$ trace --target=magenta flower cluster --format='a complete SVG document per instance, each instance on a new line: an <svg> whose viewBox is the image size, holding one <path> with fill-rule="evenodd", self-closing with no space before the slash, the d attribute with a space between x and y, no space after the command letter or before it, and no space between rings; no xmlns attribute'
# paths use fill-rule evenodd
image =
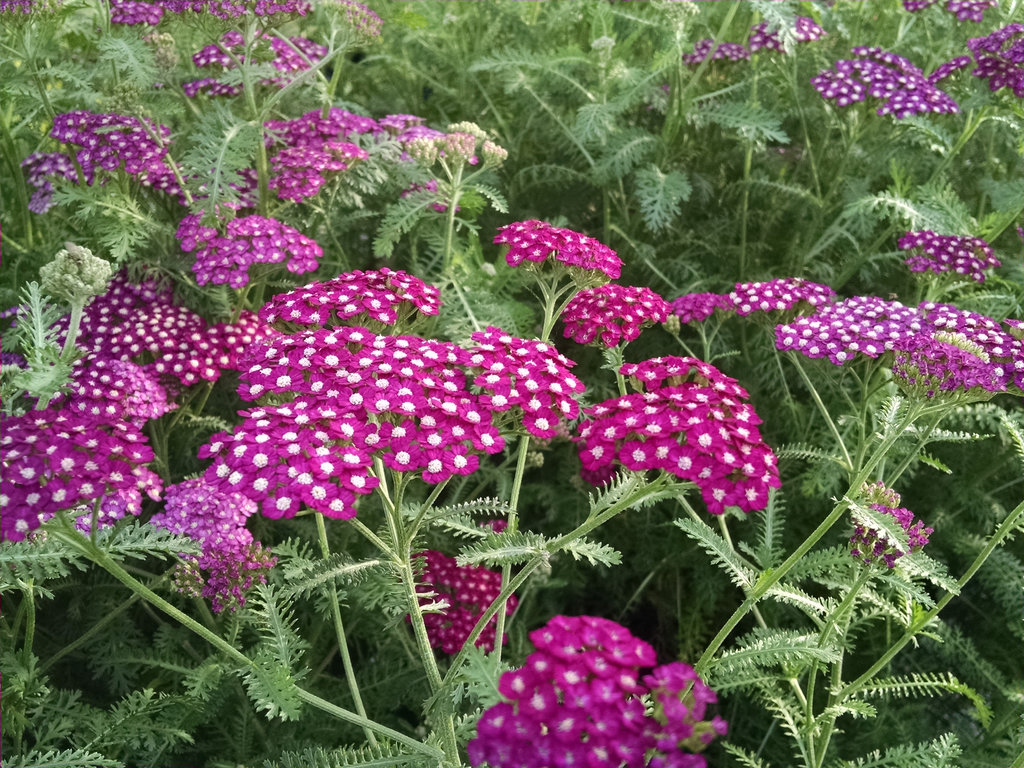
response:
<svg viewBox="0 0 1024 768"><path fill-rule="evenodd" d="M327 48L304 37L293 36L287 39L273 37L268 41L275 56L271 64L279 71L285 74L304 71L327 54ZM220 42L206 46L193 55L192 59L196 66L201 68L214 67L224 70L234 69L238 63L245 60L241 50L244 44L244 37L237 30L229 30L222 37ZM185 82L182 86L187 96L191 98L202 92L210 96L233 96L241 93L242 85L224 83L213 76ZM263 83L283 87L293 79L284 76L267 79Z"/></svg>
<svg viewBox="0 0 1024 768"><path fill-rule="evenodd" d="M748 512L765 508L770 488L780 486L776 457L770 447L764 443L756 426L761 423L752 406L744 401L749 395L737 382L710 365L694 358L665 357L621 366L620 372L634 381L640 392L611 399L585 410L587 417L580 429L580 457L585 473L596 479L607 478L617 465L633 471L660 470L696 484L711 514L721 514L731 505Z"/></svg>
<svg viewBox="0 0 1024 768"><path fill-rule="evenodd" d="M984 271L1001 266L1001 262L994 256L991 248L987 242L979 238L941 235L929 230L908 232L898 240L898 247L902 250L910 250L913 254L903 262L915 273L925 272L940 273L950 272L968 277L979 283L986 281Z"/></svg>
<svg viewBox="0 0 1024 768"><path fill-rule="evenodd" d="M672 766L704 768L707 762L698 753L717 735L725 735L728 726L719 716L705 721L708 705L717 702L716 694L687 665L677 662L656 668L644 677L640 671L657 664L655 649L612 620L590 616L555 616L543 627L529 634L535 648L521 668L502 674L497 687L504 700L485 710L477 725L477 735L467 745L470 764L523 768L668 768ZM647 711L641 697L650 694L656 702L654 712Z"/></svg>
<svg viewBox="0 0 1024 768"><path fill-rule="evenodd" d="M53 203L52 199L54 190L51 178L63 178L74 183L78 181L77 172L71 159L65 153L54 153L34 152L24 159L21 164L26 173L27 182L36 189L28 203L28 210L38 214L42 214L48 211Z"/></svg>
<svg viewBox="0 0 1024 768"><path fill-rule="evenodd" d="M164 489L164 509L151 518L150 523L173 533L187 536L198 542L202 548L201 555L184 555L186 565L176 579L180 588L192 582L202 596L210 599L215 613L244 605L246 592L256 583L266 582L265 572L275 564L275 558L256 541L245 526L248 518L257 511L257 506L243 495L236 493L224 493L200 478L180 482ZM200 572L198 582L194 583L196 569Z"/></svg>
<svg viewBox="0 0 1024 768"><path fill-rule="evenodd" d="M898 543L891 540L885 533L854 517L855 530L850 539L852 556L868 565L880 561L889 569L894 568L896 560L908 553L920 551L928 542L933 529L925 526L921 521L915 521L913 513L907 508L878 503L869 505L871 510L892 517L908 536L908 549L904 549Z"/></svg>
<svg viewBox="0 0 1024 768"><path fill-rule="evenodd" d="M459 566L455 559L435 550L429 550L413 555L422 561L422 577L417 589L420 606L443 604L447 607L423 613L423 618L431 646L451 655L457 654L468 639L473 628L484 612L500 595L502 582L501 574L476 565ZM492 617L476 640L475 645L489 652L495 648L496 617ZM518 605L518 599L511 595L506 604L506 614L511 615ZM508 641L506 635L501 641L503 645Z"/></svg>
<svg viewBox="0 0 1024 768"><path fill-rule="evenodd" d="M56 512L82 507L80 525L87 527L94 507L99 499L98 519L106 524L128 513L139 515L144 494L159 499L161 480L145 466L154 456L141 430L129 421L107 421L65 409L48 408L5 418L0 444L3 472L0 478L0 507L3 511L0 533L5 540L19 541Z"/></svg>
<svg viewBox="0 0 1024 768"><path fill-rule="evenodd" d="M750 51L741 44L730 42L722 42L715 46L713 38L706 38L695 43L693 52L682 56L683 61L690 66L698 65L710 56L713 61L718 60L740 61L750 59Z"/></svg>
<svg viewBox="0 0 1024 768"><path fill-rule="evenodd" d="M766 21L752 26L748 44L751 53L764 49L776 51L783 51L782 37L777 30L772 31ZM812 42L822 38L827 33L812 18L804 16L797 16L791 34L797 43Z"/></svg>
<svg viewBox="0 0 1024 768"><path fill-rule="evenodd" d="M970 39L967 44L977 64L971 75L987 80L991 92L1005 87L1010 89L1017 98L1024 98L1024 24L1016 23L1006 26L986 36Z"/></svg>
<svg viewBox="0 0 1024 768"><path fill-rule="evenodd" d="M439 289L403 271L384 267L378 270L346 272L326 282L315 282L275 296L260 309L259 316L264 323L328 327L350 321L362 325L372 322L391 326L408 321L416 313L431 316L439 314L441 302Z"/></svg>
<svg viewBox="0 0 1024 768"><path fill-rule="evenodd" d="M81 147L74 155L89 185L93 184L98 169L109 172L121 170L142 180L151 174L161 174L167 171L163 159L166 154L170 132L167 127L155 124L147 119L145 126L136 117L114 114L103 114L80 110L59 114L54 117L51 137L63 143Z"/></svg>
<svg viewBox="0 0 1024 768"><path fill-rule="evenodd" d="M216 381L224 370L237 370L242 352L252 343L273 333L251 313L244 310L236 323L208 324L203 318L176 303L170 290L160 289L151 281L133 285L121 272L111 281L105 294L94 299L85 308L76 344L98 359L132 361L158 376L174 379L186 386L202 381Z"/></svg>
<svg viewBox="0 0 1024 768"><path fill-rule="evenodd" d="M253 215L231 219L221 235L216 228L202 226L200 214L185 216L179 225L176 235L184 252L197 251L192 268L199 285L214 284L227 284L238 290L249 283L249 269L254 263L277 264L285 262L288 270L296 274L314 271L323 253L321 248L315 241L276 219Z"/></svg>
<svg viewBox="0 0 1024 768"><path fill-rule="evenodd" d="M556 263L568 269L583 272L589 279L593 279L595 273L601 273L609 279L614 280L620 277L622 263L615 251L591 237L565 228L560 228L539 220L525 220L501 227L492 242L508 246L505 257L509 266L518 266L526 262L540 265Z"/></svg>
<svg viewBox="0 0 1024 768"><path fill-rule="evenodd" d="M262 18L274 16L278 14L297 15L305 15L311 6L307 0L256 0L250 3L243 0L111 0L111 22L117 24L134 25L143 24L154 26L160 23L165 13L182 14L190 13L201 14L209 14L218 18L228 20L250 15Z"/></svg>
<svg viewBox="0 0 1024 768"><path fill-rule="evenodd" d="M625 286L610 283L606 285L583 289L577 293L567 305L560 317L565 325L564 336L580 344L598 343L608 347L615 347L621 342L629 342L638 338L643 328L653 323L666 322L671 308L663 298L647 287Z"/></svg>
<svg viewBox="0 0 1024 768"><path fill-rule="evenodd" d="M877 47L858 46L851 49L856 59L836 61L835 68L822 71L811 79L811 83L823 98L834 101L840 107L863 101L869 96L883 100L883 104L876 111L878 115L892 114L898 119L924 113L954 113L959 111L958 105L944 92L939 89L908 59Z"/></svg>
<svg viewBox="0 0 1024 768"><path fill-rule="evenodd" d="M957 20L983 22L983 15L986 10L997 6L997 0L947 0L944 7L948 12L956 14ZM903 0L903 6L907 11L916 12L935 4L940 0Z"/></svg>
<svg viewBox="0 0 1024 768"><path fill-rule="evenodd" d="M70 411L107 422L128 421L140 430L148 420L158 418L178 407L175 403L169 402L167 390L159 383L156 373L130 361L89 356L76 363L70 381L70 393L54 400L51 405L65 405Z"/></svg>
<svg viewBox="0 0 1024 768"><path fill-rule="evenodd" d="M798 278L779 278L769 281L737 283L729 294L705 293L687 294L672 300L672 311L683 322L701 322L711 317L716 310L733 311L742 317L757 312L789 311L795 308L799 311L827 305L836 300L835 291L826 285Z"/></svg>
<svg viewBox="0 0 1024 768"><path fill-rule="evenodd" d="M327 0L328 7L332 7L341 11L350 27L363 37L372 39L380 37L383 23L379 16L367 6L354 0Z"/></svg>

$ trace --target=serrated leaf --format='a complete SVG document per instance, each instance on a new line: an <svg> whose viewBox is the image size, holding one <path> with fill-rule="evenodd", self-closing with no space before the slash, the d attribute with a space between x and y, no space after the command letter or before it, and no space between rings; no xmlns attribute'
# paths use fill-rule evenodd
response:
<svg viewBox="0 0 1024 768"><path fill-rule="evenodd" d="M600 565L609 566L621 564L621 553L612 547L598 542L594 542L585 538L581 538L571 542L563 547L561 551L568 552L576 560L587 559L591 565Z"/></svg>

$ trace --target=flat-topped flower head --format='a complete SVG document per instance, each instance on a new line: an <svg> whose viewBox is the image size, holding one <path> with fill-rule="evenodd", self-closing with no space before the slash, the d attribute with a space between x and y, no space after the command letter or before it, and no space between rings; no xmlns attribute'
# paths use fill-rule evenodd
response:
<svg viewBox="0 0 1024 768"><path fill-rule="evenodd" d="M706 760L692 753L704 747L704 731L725 732L725 723L717 718L708 729L702 721L707 704L715 702L715 695L687 666L678 663L657 667L646 677L640 672L657 664L654 648L613 621L593 616L555 616L544 626L529 634L536 648L521 668L503 673L497 687L504 700L486 710L478 723L476 737L467 744L470 764L525 768L544 766L577 766L581 768L642 768L646 766L689 766L705 768ZM642 697L652 693L658 705L649 713Z"/></svg>
<svg viewBox="0 0 1024 768"><path fill-rule="evenodd" d="M952 273L967 277L980 283L985 281L985 271L1001 266L1001 262L994 256L991 248L987 242L979 238L941 235L929 230L908 232L898 240L898 247L902 250L909 250L912 254L903 262L915 273L929 272L937 274Z"/></svg>
<svg viewBox="0 0 1024 768"><path fill-rule="evenodd" d="M880 562L890 569L894 568L897 560L909 552L919 552L928 542L933 529L925 526L921 521L915 519L911 511L902 507L894 507L883 504L871 504L868 509L886 517L891 517L906 535L908 540L906 546L893 540L885 531L874 526L862 515L859 519L855 512L853 518L855 529L850 539L851 547L850 555L868 565Z"/></svg>
<svg viewBox="0 0 1024 768"><path fill-rule="evenodd" d="M917 307L925 316L928 329L941 341L953 344L969 354L970 358L962 358L955 352L949 352L963 364L973 367L987 363L993 384L998 388L989 391L1024 390L1024 341L1014 332L1012 323L1008 327L993 318L945 304L926 302ZM977 358L979 362L973 362L971 358Z"/></svg>
<svg viewBox="0 0 1024 768"><path fill-rule="evenodd" d="M70 411L94 418L98 421L114 423L124 419L140 429L145 423L177 408L177 404L168 401L168 392L158 381L155 373L129 361L99 358L89 354L75 364L70 381L70 392L53 400L52 404L65 407Z"/></svg>
<svg viewBox="0 0 1024 768"><path fill-rule="evenodd" d="M633 471L661 470L697 485L710 513L719 515L730 505L748 512L765 508L770 488L779 487L777 459L756 428L761 420L745 399L749 396L737 382L709 364L694 358L664 357L622 366L619 371L643 391L615 398L586 409L586 419L580 427L580 459L586 474L598 477L607 476L617 465Z"/></svg>
<svg viewBox="0 0 1024 768"><path fill-rule="evenodd" d="M214 284L227 284L238 290L249 283L249 267L256 263L273 264L285 263L290 272L300 274L316 270L323 252L317 243L297 230L275 219L254 215L236 218L228 222L222 234L214 228L202 226L200 214L192 214L184 218L179 225L176 235L184 252L196 251L196 259L192 267L199 285Z"/></svg>
<svg viewBox="0 0 1024 768"><path fill-rule="evenodd" d="M265 35L257 33L261 45L267 45L274 55L271 63L283 75L262 80L261 83L283 88L294 79L288 75L305 71L327 54L327 48L304 37L294 36L288 38L274 37L265 42ZM235 30L228 30L218 43L207 45L192 56L193 63L200 68L215 68L221 71L231 70L244 60L245 41L241 33ZM222 82L215 77L206 77L184 82L181 87L191 99L201 92L211 96L234 96L242 92L242 85Z"/></svg>
<svg viewBox="0 0 1024 768"><path fill-rule="evenodd" d="M731 311L735 308L727 295L709 292L689 293L678 297L671 302L672 311L682 323L702 322L710 318L718 310Z"/></svg>
<svg viewBox="0 0 1024 768"><path fill-rule="evenodd" d="M971 75L987 80L991 91L1009 88L1017 98L1024 98L1024 24L1017 23L1006 26L986 36L970 39L967 44L977 64Z"/></svg>
<svg viewBox="0 0 1024 768"><path fill-rule="evenodd" d="M869 96L883 100L883 104L876 111L878 115L892 114L898 119L925 113L954 113L959 111L958 104L926 78L922 71L905 58L877 47L858 46L851 49L857 59L836 61L834 69L824 70L811 79L811 83L824 99L833 100L839 108L863 101Z"/></svg>
<svg viewBox="0 0 1024 768"><path fill-rule="evenodd" d="M300 202L317 194L330 179L347 170L358 161L368 159L368 153L357 145L347 142L326 141L320 147L305 145L283 148L271 158L272 176L269 181L269 188L276 191L280 199Z"/></svg>
<svg viewBox="0 0 1024 768"><path fill-rule="evenodd" d="M567 305L560 318L565 324L564 336L582 344L596 343L608 347L615 347L620 343L636 340L644 328L654 323L666 322L671 309L667 302L660 296L646 287L624 286L610 283L606 285L580 290Z"/></svg>
<svg viewBox="0 0 1024 768"><path fill-rule="evenodd" d="M238 359L246 346L275 333L248 311L243 311L237 322L210 325L200 316L176 304L170 290L157 288L151 280L135 285L122 272L112 279L105 294L96 298L85 308L76 344L99 359L132 361L165 379L170 378L186 386L203 381L216 381L225 370L238 370Z"/></svg>
<svg viewBox="0 0 1024 768"><path fill-rule="evenodd" d="M3 471L0 477L0 506L3 510L1 533L4 539L19 540L57 512L85 505L91 511L83 516L88 519L97 500L102 498L98 519L104 524L128 514L140 515L143 493L159 499L160 479L145 466L154 458L145 435L129 421L108 422L64 409L49 408L30 412L21 416L5 417L0 444Z"/></svg>
<svg viewBox="0 0 1024 768"><path fill-rule="evenodd" d="M275 564L275 558L256 541L246 527L246 520L257 511L257 505L242 494L222 491L202 478L194 478L164 488L164 509L150 518L150 523L173 533L187 536L197 541L203 549L199 555L184 555L185 564L174 577L180 591L188 581L204 597L210 599L215 613L245 605L245 593L256 583L265 583L267 570Z"/></svg>
<svg viewBox="0 0 1024 768"><path fill-rule="evenodd" d="M771 281L738 283L729 295L729 299L738 315L745 316L758 312L786 311L795 308L811 308L828 305L835 301L836 293L831 287L799 278L780 278Z"/></svg>
<svg viewBox="0 0 1024 768"><path fill-rule="evenodd" d="M423 617L431 647L438 648L448 655L457 654L462 648L479 618L501 592L501 574L476 565L459 566L455 559L435 550L426 550L413 556L422 560L421 586L416 587L421 607L433 606ZM489 652L495 648L496 618L494 616L477 638L475 645ZM511 615L518 604L518 599L512 595L506 603L506 614ZM507 641L506 635L501 642L503 646Z"/></svg>
<svg viewBox="0 0 1024 768"><path fill-rule="evenodd" d="M814 314L798 317L790 322L775 327L776 347L781 351L793 350L811 359L826 358L836 365L841 365L860 356L876 358L893 349L895 345L921 331L924 326L924 318L917 308L906 306L896 301L888 301L877 297L859 296L822 306Z"/></svg>
<svg viewBox="0 0 1024 768"><path fill-rule="evenodd" d="M505 260L510 266L531 265L541 266L547 264L567 271L578 284L589 285L599 284L620 278L622 262L615 251L591 237L565 228L560 228L538 220L527 220L506 225L498 230L494 243L507 245Z"/></svg>
<svg viewBox="0 0 1024 768"><path fill-rule="evenodd" d="M586 390L583 383L569 371L576 364L559 353L550 343L513 337L495 326L471 335L475 345L468 350L467 365L475 375L473 383L482 390L481 402L488 411L515 413L514 422L521 425L529 434L544 439L557 437L561 424L577 417L579 413L578 397Z"/></svg>
<svg viewBox="0 0 1024 768"><path fill-rule="evenodd" d="M947 0L943 7L947 11L955 14L958 20L979 22L983 21L984 11L997 6L997 0ZM917 12L936 4L940 0L903 0L903 7L910 12Z"/></svg>
<svg viewBox="0 0 1024 768"><path fill-rule="evenodd" d="M695 43L693 52L682 56L683 61L690 66L697 66L710 56L713 61L723 60L734 61L746 60L750 58L750 50L741 44L730 42L722 42L715 47L713 38L706 38Z"/></svg>
<svg viewBox="0 0 1024 768"><path fill-rule="evenodd" d="M338 107L332 107L324 118L319 110L310 111L295 119L267 121L264 125L267 132L267 145L272 147L279 143L285 146L319 146L328 141L343 141L352 136L381 130L379 124L370 118L353 113Z"/></svg>
<svg viewBox="0 0 1024 768"><path fill-rule="evenodd" d="M342 274L328 281L312 283L275 296L260 309L259 316L267 324L277 324L289 327L302 326L328 327L339 324L370 325L370 321L385 326L404 325L414 320L416 314L434 316L439 313L441 302L439 289L403 271L384 267L378 270L356 271Z"/></svg>
<svg viewBox="0 0 1024 768"><path fill-rule="evenodd" d="M306 15L311 5L305 0L151 0L147 2L140 0L113 0L111 7L111 19L112 23L158 25L166 13L179 14L207 14L225 20L237 19L244 16L253 16L261 18L283 15L292 17Z"/></svg>
<svg viewBox="0 0 1024 768"><path fill-rule="evenodd" d="M942 393L969 392L973 390L984 398L985 394L1005 391L1007 382L1002 373L1002 367L994 363L982 347L972 342L966 334L938 331L933 333L921 333L901 342L894 352L893 375L898 384L911 395L931 399Z"/></svg>
<svg viewBox="0 0 1024 768"><path fill-rule="evenodd" d="M98 171L111 172L122 170L130 175L143 178L150 172L162 172L167 169L162 161L168 150L170 131L166 126L158 125L147 119L145 126L134 116L98 113L80 110L55 115L50 136L60 142L80 147L75 156L88 184L92 185Z"/></svg>
<svg viewBox="0 0 1024 768"><path fill-rule="evenodd" d="M748 43L749 51L752 53L762 49L777 51L784 51L783 34L777 29L772 29L766 21L752 26ZM799 16L795 19L794 27L787 34L794 42L799 43L815 41L822 38L827 32L809 17Z"/></svg>

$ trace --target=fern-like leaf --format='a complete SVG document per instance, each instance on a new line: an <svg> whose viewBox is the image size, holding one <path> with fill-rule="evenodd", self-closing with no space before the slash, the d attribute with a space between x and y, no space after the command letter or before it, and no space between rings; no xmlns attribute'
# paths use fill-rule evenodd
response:
<svg viewBox="0 0 1024 768"><path fill-rule="evenodd" d="M963 696L969 700L974 707L975 715L983 727L987 727L992 717L992 711L982 696L970 686L962 682L950 672L942 674L938 673L914 673L875 680L856 691L853 695L860 698L879 697L885 699L899 698L932 697L951 693Z"/></svg>
<svg viewBox="0 0 1024 768"><path fill-rule="evenodd" d="M368 746L327 749L321 747L307 748L299 752L284 752L275 760L264 761L264 768L392 768L436 768L437 762L420 755L404 753L402 747L391 742L378 740L377 746Z"/></svg>
<svg viewBox="0 0 1024 768"><path fill-rule="evenodd" d="M835 761L829 764L829 768L959 768L959 761L962 751L955 735L951 733L947 733L932 741L913 746L907 745L899 745L882 751L876 750L860 758L852 760Z"/></svg>
<svg viewBox="0 0 1024 768"><path fill-rule="evenodd" d="M669 228L678 216L681 203L689 199L692 187L684 174L677 170L662 172L656 165L652 164L637 170L634 175L637 199L645 225L653 232L657 234Z"/></svg>
<svg viewBox="0 0 1024 768"><path fill-rule="evenodd" d="M108 758L94 751L83 749L67 749L60 751L44 751L32 750L22 755L15 755L0 762L1 768L124 768L124 762Z"/></svg>
<svg viewBox="0 0 1024 768"><path fill-rule="evenodd" d="M742 561L729 545L724 538L702 521L686 518L674 520L675 525L680 528L699 544L711 558L713 563L722 568L729 576L732 582L742 589L745 595L757 579L754 571Z"/></svg>
<svg viewBox="0 0 1024 768"><path fill-rule="evenodd" d="M487 565L491 566L520 564L539 556L546 559L551 556L547 546L549 540L540 534L521 531L514 532L504 531L479 542L475 542L462 550L456 558L459 565Z"/></svg>
<svg viewBox="0 0 1024 768"><path fill-rule="evenodd" d="M367 570L381 568L383 561L373 560L357 562L344 553L333 553L326 559L291 558L281 567L286 581L284 596L289 599L300 595L308 597L318 592L330 584L339 585L350 585L359 583L367 577Z"/></svg>
<svg viewBox="0 0 1024 768"><path fill-rule="evenodd" d="M600 565L609 566L621 564L622 558L621 553L617 550L610 546L584 538L573 540L561 549L572 555L575 560L585 559L592 565Z"/></svg>

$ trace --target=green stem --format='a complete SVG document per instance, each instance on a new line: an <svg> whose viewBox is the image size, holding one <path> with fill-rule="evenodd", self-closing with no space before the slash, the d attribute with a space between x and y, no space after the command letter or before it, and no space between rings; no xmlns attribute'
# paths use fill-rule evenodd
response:
<svg viewBox="0 0 1024 768"><path fill-rule="evenodd" d="M519 442L516 468L509 500L508 524L507 529L511 534L518 530L518 517L517 510L530 439L530 435L522 435ZM498 606L495 634L494 652L495 658L495 668L500 669L507 608L507 600ZM511 564L507 563L502 566L502 585L507 584L511 578Z"/></svg>
<svg viewBox="0 0 1024 768"><path fill-rule="evenodd" d="M357 713L366 719L367 714L360 693L348 647L339 604L339 599L336 586L332 579L329 589L329 596L336 637L341 656L346 679ZM331 556L323 514L318 511L315 515L321 554L325 561ZM373 746L377 746L377 741L371 729L364 727L363 731L367 741Z"/></svg>
<svg viewBox="0 0 1024 768"><path fill-rule="evenodd" d="M74 640L63 647L47 659L39 668L40 672L44 673L62 658L89 641L101 632L122 613L136 603L140 598L140 594L134 594L126 600L122 602L115 608L104 614L102 618L86 631L76 636Z"/></svg>
<svg viewBox="0 0 1024 768"><path fill-rule="evenodd" d="M765 570L749 595L726 622L711 642L696 664L695 669L700 676L705 675L714 655L744 617L765 594L788 573L797 562L839 521L851 503L845 497L787 559L775 569ZM846 496L854 496L892 446L919 415L920 409L913 406L898 426L885 436L872 458L855 477Z"/></svg>
<svg viewBox="0 0 1024 768"><path fill-rule="evenodd" d="M955 590L949 591L928 611L916 617L901 637L867 670L841 690L836 698L840 703L863 687L901 651L953 598L957 596L982 566L993 552L1024 520L1024 501L1021 501L1007 516L988 542L957 583Z"/></svg>
<svg viewBox="0 0 1024 768"><path fill-rule="evenodd" d="M450 278L453 265L453 257L452 250L454 239L456 208L462 192L462 182L463 166L460 161L456 166L454 172L449 172L451 188L452 190L450 198L447 203L445 237L444 248L442 256L442 272L444 276ZM444 169L448 170L446 164Z"/></svg>
<svg viewBox="0 0 1024 768"><path fill-rule="evenodd" d="M58 516L49 529L51 535L85 556L95 564L108 572L130 590L204 639L231 659L245 668L258 669L257 665L243 653L203 625L180 610L137 580L106 553L90 542L74 529L65 516ZM363 728L370 728L378 734L393 740L433 759L446 757L440 750L360 715L332 704L295 685L296 695L302 700L337 718Z"/></svg>
<svg viewBox="0 0 1024 768"><path fill-rule="evenodd" d="M25 614L25 632L22 653L23 664L29 668L33 653L32 652L36 623L36 609L34 601L34 591L31 582L23 586L22 591L24 596Z"/></svg>
<svg viewBox="0 0 1024 768"><path fill-rule="evenodd" d="M854 466L837 426L829 413L816 389L801 364L798 353L794 353L790 358L808 389L815 403L836 440L845 460L848 473L854 471Z"/></svg>

